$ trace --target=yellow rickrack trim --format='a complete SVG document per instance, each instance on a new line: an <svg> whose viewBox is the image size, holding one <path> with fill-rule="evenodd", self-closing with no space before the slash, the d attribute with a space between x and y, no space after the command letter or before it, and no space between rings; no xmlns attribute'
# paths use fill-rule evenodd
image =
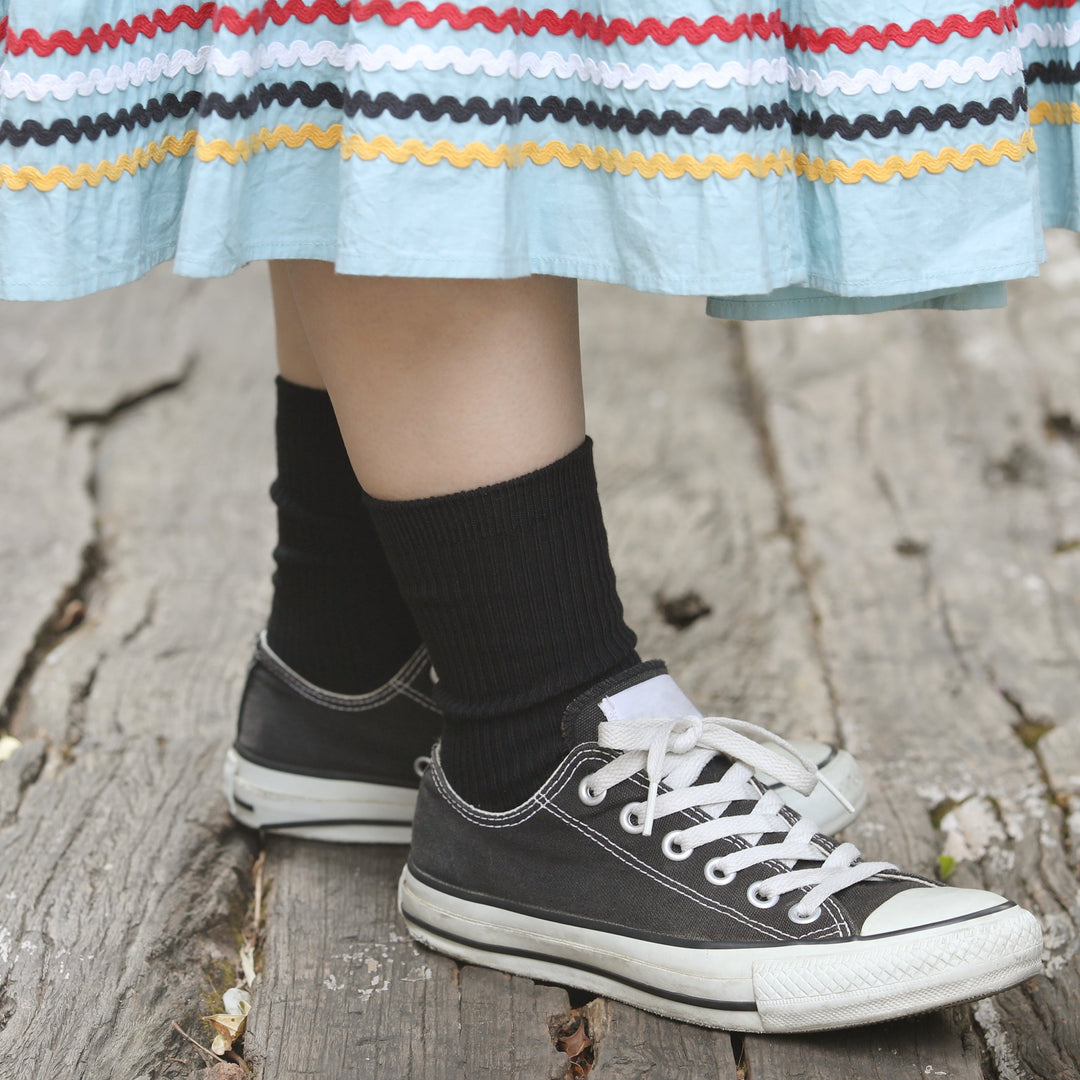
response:
<svg viewBox="0 0 1080 1080"><path fill-rule="evenodd" d="M961 150L949 146L936 154L918 150L909 160L895 154L879 164L863 158L850 165L835 159L810 158L806 153L793 154L787 149L758 158L744 152L730 159L711 154L700 160L685 154L673 159L661 152L648 157L636 150L626 154L618 150L550 142L542 146L531 140L511 147L504 144L494 148L475 142L462 148L442 140L430 146L412 138L398 144L383 135L368 141L357 135L350 136L343 145L343 155L371 160L381 155L398 164L413 158L428 166L444 160L460 169L475 163L492 168L502 166L515 167L527 160L542 166L556 160L565 167L583 166L628 175L635 172L649 179L661 173L670 179L689 175L699 180L714 175L730 180L747 173L759 178L789 171L813 181L854 183L866 178L883 183L897 174L909 179L923 170L938 174L951 167L965 172L977 162L992 166L1007 157L1015 162L1035 149L1034 137L1028 129L1018 141L1000 139L990 148L978 143Z"/></svg>
<svg viewBox="0 0 1080 1080"><path fill-rule="evenodd" d="M343 156L372 160L381 156L399 164L414 159L426 166L446 162L460 169L476 163L488 168L517 167L528 161L541 165L555 161L567 168L581 166L629 175L706 178L714 175L730 180L746 174L759 178L790 171L811 181L854 183L867 179L882 183L898 175L910 179L923 170L938 174L950 167L965 172L977 162L991 167L1005 158L1017 161L1036 148L1030 128L1018 140L1000 139L990 147L976 143L962 150L947 146L935 154L922 150L907 158L895 154L879 164L863 158L850 165L784 149L758 157L743 152L730 159L712 153L700 159L685 154L674 158L660 152L647 157L643 153L552 141L541 145L533 141L493 147L475 141L462 147L443 139L430 145L414 138L397 143L383 134L369 140L355 134L346 137L340 123L325 129L306 123L297 129L282 124L271 130L264 127L249 137L232 142L220 138L208 141L192 129L179 138L171 135L112 161L101 161L98 165L56 166L43 173L35 168L0 165L0 185L19 191L29 185L46 192L62 185L74 190L85 185L96 187L105 179L113 181L171 157L184 157L194 149L197 159L208 163L219 159L233 165L281 145L296 148L308 143L325 150L340 147Z"/></svg>
<svg viewBox="0 0 1080 1080"><path fill-rule="evenodd" d="M1030 123L1035 124L1046 122L1056 125L1066 125L1080 122L1080 105L1075 102L1058 102L1042 100L1033 104L1029 109Z"/></svg>

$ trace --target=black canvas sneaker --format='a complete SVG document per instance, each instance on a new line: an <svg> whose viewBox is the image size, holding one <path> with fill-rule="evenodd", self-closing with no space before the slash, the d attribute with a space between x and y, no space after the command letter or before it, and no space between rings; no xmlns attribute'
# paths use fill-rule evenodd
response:
<svg viewBox="0 0 1080 1080"><path fill-rule="evenodd" d="M361 695L332 694L302 678L271 651L263 633L257 643L241 701L236 741L226 754L223 785L231 814L244 825L305 838L346 842L409 843L418 783L442 722L432 698L432 675L428 653L422 646L383 687Z"/></svg>
<svg viewBox="0 0 1080 1080"><path fill-rule="evenodd" d="M737 720L698 717L659 663L622 673L571 704L564 717L569 754L534 796L510 812L485 812L463 802L448 784L436 754L421 783L411 853L399 885L399 905L415 938L457 959L602 994L676 1019L740 1031L797 1032L870 1023L987 996L1040 972L1041 932L1035 917L997 894L940 886L883 862L862 862L855 847L827 839L751 777L755 766L805 792L815 783L814 769L759 743L760 732Z"/></svg>
<svg viewBox="0 0 1080 1080"><path fill-rule="evenodd" d="M225 759L224 788L231 814L244 825L306 838L340 842L408 843L417 784L440 728L440 717L431 696L435 677L426 650L420 648L388 683L367 695L343 695L320 689L290 668L268 646L264 632L257 642L240 705L237 738ZM789 745L815 765L825 781L806 796L763 773L756 774L762 783L816 822L824 833L837 832L851 822L866 802L865 784L857 763L848 752L819 742L801 741ZM687 701L686 708L700 715Z"/></svg>

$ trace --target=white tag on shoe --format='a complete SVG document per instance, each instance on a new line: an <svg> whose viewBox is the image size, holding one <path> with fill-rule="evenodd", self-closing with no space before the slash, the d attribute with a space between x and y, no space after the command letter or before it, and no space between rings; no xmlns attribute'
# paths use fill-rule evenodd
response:
<svg viewBox="0 0 1080 1080"><path fill-rule="evenodd" d="M642 718L700 716L701 712L691 702L668 673L655 676L602 699L600 707L609 723Z"/></svg>

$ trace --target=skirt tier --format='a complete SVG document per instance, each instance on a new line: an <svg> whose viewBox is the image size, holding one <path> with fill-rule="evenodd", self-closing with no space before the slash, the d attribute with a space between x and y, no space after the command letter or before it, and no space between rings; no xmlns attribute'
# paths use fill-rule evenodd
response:
<svg viewBox="0 0 1080 1080"><path fill-rule="evenodd" d="M953 0L946 6L890 0L610 2L514 9L399 0L271 0L258 6L135 0L0 0L0 297L15 299L62 299L121 284L172 257L179 274L216 277L263 258L325 258L345 273L429 277L505 277L544 273L618 282L647 291L710 295L712 313L748 317L913 305L974 306L1000 301L1002 280L1034 274L1044 257L1041 227L1080 222L1074 126L1080 118L1080 11L1073 0L1031 0L995 7Z"/></svg>

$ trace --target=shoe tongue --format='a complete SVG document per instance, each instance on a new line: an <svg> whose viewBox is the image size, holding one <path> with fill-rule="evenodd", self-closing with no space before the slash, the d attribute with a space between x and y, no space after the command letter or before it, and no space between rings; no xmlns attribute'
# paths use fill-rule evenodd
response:
<svg viewBox="0 0 1080 1080"><path fill-rule="evenodd" d="M638 664L595 685L570 703L564 714L563 731L569 747L596 741L600 722L616 722L645 717L668 716L672 717L701 716L700 712L689 700L668 673L663 661L655 660Z"/></svg>

